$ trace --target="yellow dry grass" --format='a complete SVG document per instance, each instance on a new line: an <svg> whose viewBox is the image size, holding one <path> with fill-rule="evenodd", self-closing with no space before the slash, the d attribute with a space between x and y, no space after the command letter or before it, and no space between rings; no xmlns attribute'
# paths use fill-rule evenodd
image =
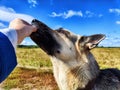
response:
<svg viewBox="0 0 120 90"><path fill-rule="evenodd" d="M92 50L92 52L94 55L94 56L96 59L101 68L119 68L120 70L120 48L96 48Z"/></svg>
<svg viewBox="0 0 120 90"><path fill-rule="evenodd" d="M48 56L39 48L17 48L17 52L18 64L23 67L29 67L27 66L38 68L36 71L36 69L16 68L11 74L3 83L1 87L5 89L6 90L12 90L10 89L17 90L59 90L53 76L53 74L51 70L38 70L39 68L44 67L48 67L48 68L52 67L52 65ZM120 48L96 48L91 51L94 55L98 63L102 69L107 68L119 68L120 70Z"/></svg>

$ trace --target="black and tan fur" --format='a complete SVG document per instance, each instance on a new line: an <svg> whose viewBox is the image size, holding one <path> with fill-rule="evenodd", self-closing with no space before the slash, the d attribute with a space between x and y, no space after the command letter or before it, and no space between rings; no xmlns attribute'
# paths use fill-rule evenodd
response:
<svg viewBox="0 0 120 90"><path fill-rule="evenodd" d="M37 20L33 20L32 23L33 25L37 26L38 29L37 32L32 33L31 35L31 39L51 57L52 65L53 63L53 68L54 76L58 85L60 89L61 90L120 90L120 71L116 69L110 69L100 70L98 65L94 57L91 53L90 50L96 46L97 46L98 43L105 38L105 35L101 34L97 34L89 36L84 36L76 35L68 31L61 28L57 30L53 30L41 22Z"/></svg>

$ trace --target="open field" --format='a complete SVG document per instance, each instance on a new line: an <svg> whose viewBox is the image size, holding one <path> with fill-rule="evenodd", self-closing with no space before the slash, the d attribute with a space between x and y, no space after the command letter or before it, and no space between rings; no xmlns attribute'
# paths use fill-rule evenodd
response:
<svg viewBox="0 0 120 90"><path fill-rule="evenodd" d="M49 58L41 49L37 48L17 48L17 52L18 64L19 67L15 68L15 69L11 74L1 85L2 88L4 88L4 90L59 90L53 76L52 69L52 65ZM93 53L101 68L119 68L120 70L120 48L96 48L92 50L92 54Z"/></svg>

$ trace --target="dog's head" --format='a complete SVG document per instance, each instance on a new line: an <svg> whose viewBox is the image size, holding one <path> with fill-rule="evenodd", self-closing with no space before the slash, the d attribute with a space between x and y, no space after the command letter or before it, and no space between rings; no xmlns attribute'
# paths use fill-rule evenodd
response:
<svg viewBox="0 0 120 90"><path fill-rule="evenodd" d="M84 36L76 35L68 31L63 29L64 28L61 28L57 30L53 30L43 23L37 20L33 20L32 23L32 25L34 25L38 28L37 32L32 33L31 36L30 36L33 41L48 54L48 55L53 56L59 59L64 61L74 59L72 58L76 58L76 53L87 52L91 49L98 45L99 42L105 38L105 35L101 34L97 34L89 36Z"/></svg>

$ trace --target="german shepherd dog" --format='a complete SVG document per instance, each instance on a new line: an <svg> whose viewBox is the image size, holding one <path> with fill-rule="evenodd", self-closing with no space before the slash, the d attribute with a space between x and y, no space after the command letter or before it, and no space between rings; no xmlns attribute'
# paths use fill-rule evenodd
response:
<svg viewBox="0 0 120 90"><path fill-rule="evenodd" d="M98 64L95 59L93 55L91 54L90 50L98 45L98 43L105 38L105 35L101 34L97 34L89 36L84 36L76 35L62 28L61 28L57 30L53 30L43 23L35 19L32 21L32 25L35 25L38 29L38 30L30 35L31 39L42 49L51 57L52 65L53 63L53 68L54 76L58 85L60 90L120 90L120 71L116 69L108 69L100 70Z"/></svg>

